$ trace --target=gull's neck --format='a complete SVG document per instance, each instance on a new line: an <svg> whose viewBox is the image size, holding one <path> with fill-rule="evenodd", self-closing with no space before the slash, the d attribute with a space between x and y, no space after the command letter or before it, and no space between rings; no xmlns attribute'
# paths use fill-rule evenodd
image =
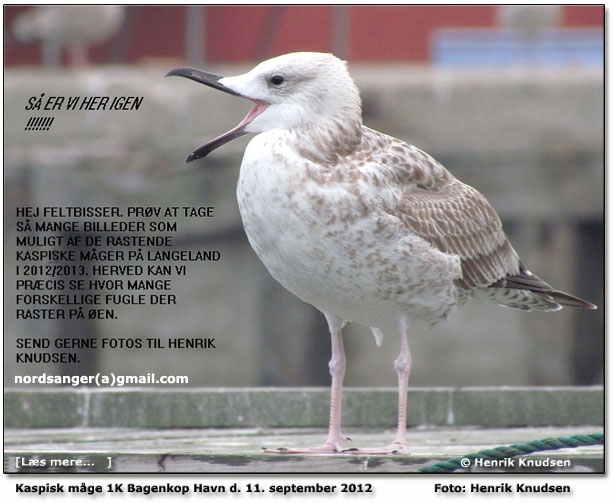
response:
<svg viewBox="0 0 614 503"><path fill-rule="evenodd" d="M299 155L315 163L323 165L333 165L339 162L341 158L351 155L360 145L362 138L362 123L360 115L335 117L322 120L316 123L305 125L288 130L289 138L289 143Z"/></svg>

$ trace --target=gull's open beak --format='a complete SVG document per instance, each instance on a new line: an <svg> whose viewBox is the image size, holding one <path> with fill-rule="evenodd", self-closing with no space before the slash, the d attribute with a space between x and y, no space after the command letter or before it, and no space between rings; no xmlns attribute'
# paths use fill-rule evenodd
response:
<svg viewBox="0 0 614 503"><path fill-rule="evenodd" d="M223 78L223 76L218 75L193 68L187 67L179 67L168 72L164 77L174 76L178 76L187 78L208 86L228 93L234 95L239 95L238 93L226 87L219 83L219 80Z"/></svg>
<svg viewBox="0 0 614 503"><path fill-rule="evenodd" d="M191 153L186 159L186 163L202 158L215 149L238 137L248 134L245 128L253 119L267 108L268 103L258 100L253 100L256 104L242 121L237 126L226 133L208 142ZM244 97L239 93L225 86L219 82L224 77L218 75L193 68L187 67L180 67L170 71L164 76L178 76L187 78L221 91L237 96Z"/></svg>

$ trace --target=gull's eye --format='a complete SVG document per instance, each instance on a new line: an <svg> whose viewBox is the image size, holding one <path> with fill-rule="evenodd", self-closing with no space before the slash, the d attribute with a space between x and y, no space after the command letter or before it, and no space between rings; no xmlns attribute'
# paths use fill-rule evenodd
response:
<svg viewBox="0 0 614 503"><path fill-rule="evenodd" d="M281 75L273 75L270 80L271 83L277 86L282 84L284 81L284 77Z"/></svg>

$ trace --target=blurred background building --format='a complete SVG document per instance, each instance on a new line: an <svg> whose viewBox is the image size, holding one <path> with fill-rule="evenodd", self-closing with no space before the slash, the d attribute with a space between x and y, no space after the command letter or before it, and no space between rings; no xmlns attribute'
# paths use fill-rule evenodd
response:
<svg viewBox="0 0 614 503"><path fill-rule="evenodd" d="M484 193L500 214L513 244L528 267L553 285L597 303L602 309L590 312L526 313L487 304L468 305L432 331L411 333L414 362L410 385L549 385L602 383L604 370L604 10L602 6L317 6L131 6L107 9L102 6L4 7L5 115L4 119L5 243L5 380L10 385L14 374L47 372L188 375L192 386L320 385L328 383L329 336L322 316L281 288L260 264L243 234L234 192L242 152L248 139L232 142L195 166L182 164L187 153L235 125L246 111L246 104L183 80L162 78L174 66L199 65L220 74L240 74L262 59L298 50L333 52L348 60L362 97L365 124L408 141L432 154L462 180ZM189 266L189 275L172 279L178 306L136 306L117 309L118 320L48 321L15 319L15 207L28 205L215 206L215 219L181 219L175 241L178 249L220 249L222 261ZM61 367L15 364L15 340L20 337L215 338L216 350L109 350L81 353L81 364ZM347 385L396 385L393 363L399 342L389 338L377 349L367 328L349 325L345 337L348 354ZM25 131L27 98L44 93L48 96L144 96L143 106L137 111L79 111L55 113L54 125L46 132Z"/></svg>
<svg viewBox="0 0 614 503"><path fill-rule="evenodd" d="M126 6L119 17L116 6L89 6L96 30L82 20L85 15L81 6L62 6L57 16L43 10L33 17L31 6L5 6L5 65L38 65L43 61L39 35L28 33L29 43L12 43L10 34L18 33L20 24L54 26L45 30L47 37L55 40L75 38L75 25L89 33L96 42L90 49L91 62L98 64L135 64L163 58L176 58L194 62L203 61L218 63L255 62L280 54L301 50L332 52L353 62L394 62L433 63L445 57L440 54L450 32L461 32L476 41L487 35L500 42L498 52L485 43L481 48L474 44L473 58L477 64L487 51L503 60L506 52L501 46L510 44L508 31L516 32L519 42L528 39L553 51L554 39L566 40L565 49L569 64L578 57L584 36L592 35L593 57L598 58L604 19L603 6L568 5L556 6L506 5L391 6ZM32 17L45 19L45 15L55 21L32 23ZM107 40L100 40L96 35L100 32L111 32ZM124 19L120 28L113 33L118 19ZM65 34L49 35L62 29ZM23 16L31 22L24 24Z"/></svg>

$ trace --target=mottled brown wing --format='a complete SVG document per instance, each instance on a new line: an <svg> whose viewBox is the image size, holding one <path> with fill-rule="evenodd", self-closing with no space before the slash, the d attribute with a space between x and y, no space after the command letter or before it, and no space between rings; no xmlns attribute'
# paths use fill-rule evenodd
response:
<svg viewBox="0 0 614 503"><path fill-rule="evenodd" d="M379 148L380 155L376 159L378 166L377 173L395 185L403 194L402 201L387 209L401 219L407 228L441 251L458 256L461 261L462 277L458 282L459 286L469 289L478 288L481 293L500 304L520 309L555 310L568 306L595 309L596 305L572 295L556 290L524 267L505 235L498 215L482 194L453 177L444 167L429 155L412 145L363 127L363 143L371 149ZM379 186L377 176L374 185Z"/></svg>
<svg viewBox="0 0 614 503"><path fill-rule="evenodd" d="M373 145L378 146L380 155L376 159L379 173L400 189L403 194L402 202L397 202L398 207L389 209L399 217L407 228L441 251L459 256L461 260L462 278L458 284L467 288L487 287L509 275L514 277L519 271L519 259L503 231L499 217L483 195L473 188L459 181L431 156L412 145L363 127L363 143L373 150L377 150Z"/></svg>
<svg viewBox="0 0 614 503"><path fill-rule="evenodd" d="M463 275L460 285L469 288L488 286L509 275L516 275L519 270L519 259L503 231L500 219L485 197L471 187L451 177L433 188L425 189L418 187L408 188L404 202L403 223L415 233L440 250L460 257Z"/></svg>

